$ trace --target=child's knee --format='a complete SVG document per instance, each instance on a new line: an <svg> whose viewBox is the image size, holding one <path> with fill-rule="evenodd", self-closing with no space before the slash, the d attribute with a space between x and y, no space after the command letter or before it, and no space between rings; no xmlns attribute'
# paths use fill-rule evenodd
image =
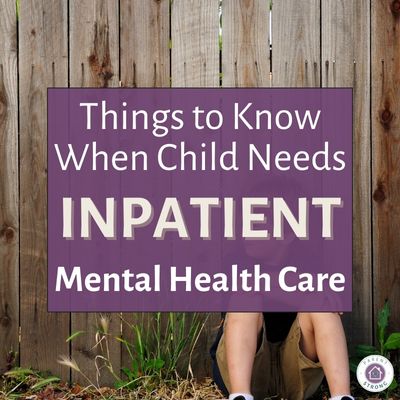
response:
<svg viewBox="0 0 400 400"><path fill-rule="evenodd" d="M242 326L248 328L256 325L259 331L262 328L263 322L263 313L246 313L228 312L226 315L226 325L231 326L235 326L235 328Z"/></svg>
<svg viewBox="0 0 400 400"><path fill-rule="evenodd" d="M302 328L307 330L311 331L318 327L322 325L325 326L327 325L341 323L341 319L339 314L334 312L311 312L307 313L299 313L299 323Z"/></svg>
<svg viewBox="0 0 400 400"><path fill-rule="evenodd" d="M312 333L314 329L312 315L314 313L298 313L298 320L300 328L303 333Z"/></svg>

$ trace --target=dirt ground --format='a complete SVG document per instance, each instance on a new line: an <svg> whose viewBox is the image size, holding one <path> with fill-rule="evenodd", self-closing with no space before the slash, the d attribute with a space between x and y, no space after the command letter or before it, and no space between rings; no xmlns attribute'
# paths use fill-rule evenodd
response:
<svg viewBox="0 0 400 400"><path fill-rule="evenodd" d="M35 374L26 376L19 381L3 375L0 379L0 399L43 400L63 399L74 400L120 400L124 399L135 400L145 400L156 399L169 400L188 399L199 400L204 399L211 400L224 399L224 397L213 382L211 378L207 378L200 383L193 379L189 380L183 379L171 382L161 382L156 385L145 387L141 386L135 389L115 389L108 387L95 388L90 386L81 386L77 384L70 385L63 382L54 382L46 385L46 379ZM392 393L387 397L383 393L374 395L368 392L362 391L357 383L352 383L352 392L357 400L382 399L400 400L399 393ZM312 400L327 400L329 396L326 383L323 383L318 391L312 398ZM271 397L270 399L281 400L276 397Z"/></svg>

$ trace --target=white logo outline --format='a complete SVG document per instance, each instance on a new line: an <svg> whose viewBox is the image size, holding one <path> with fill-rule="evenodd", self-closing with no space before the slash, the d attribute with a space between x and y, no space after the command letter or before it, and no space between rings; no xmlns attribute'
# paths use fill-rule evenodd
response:
<svg viewBox="0 0 400 400"><path fill-rule="evenodd" d="M394 371L392 363L386 357L379 355L371 355L362 359L358 365L356 374L358 382L362 388L370 392L377 393L386 390L391 384L394 378Z"/></svg>

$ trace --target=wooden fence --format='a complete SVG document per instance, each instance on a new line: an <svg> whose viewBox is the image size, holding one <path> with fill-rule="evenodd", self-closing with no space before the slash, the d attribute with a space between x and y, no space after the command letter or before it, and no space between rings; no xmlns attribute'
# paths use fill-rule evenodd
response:
<svg viewBox="0 0 400 400"><path fill-rule="evenodd" d="M96 329L96 315L83 313L48 313L46 288L47 274L46 249L46 100L47 87L127 86L132 87L191 86L214 87L219 86L354 87L354 200L353 229L354 312L344 317L350 343L374 341L374 322L377 311L388 297L392 308L392 325L398 329L400 322L400 35L400 0L273 0L271 20L269 0L174 0L20 0L16 10L16 0L0 0L0 371L6 367L8 350L19 351L20 364L50 371L66 379L70 378L70 371L55 362L60 354L71 354L90 377L94 377L92 337ZM208 348L219 317L216 313L211 318L200 343L195 365L199 375L209 374ZM126 355L116 341L111 348L111 356L116 369L126 361ZM90 338L83 335L71 343L64 341L76 329L91 332ZM120 330L119 315L111 315L111 328L117 335ZM271 23L272 53L268 42ZM222 47L220 47L220 18L222 22ZM73 371L72 379L79 380Z"/></svg>

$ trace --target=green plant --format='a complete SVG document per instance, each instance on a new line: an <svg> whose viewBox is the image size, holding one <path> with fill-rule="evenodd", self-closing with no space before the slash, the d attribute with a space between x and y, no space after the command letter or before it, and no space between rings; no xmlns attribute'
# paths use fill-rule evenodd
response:
<svg viewBox="0 0 400 400"><path fill-rule="evenodd" d="M178 375L179 365L185 357L187 361L186 366L188 375L191 370L190 361L195 345L207 319L201 319L199 314L173 313L158 313L140 315L137 323L130 323L123 318L123 321L131 332L133 338L130 342L124 337L117 338L125 347L129 356L130 366L124 366L121 370L125 378L116 382L116 387L136 388L139 384L147 386L155 384L162 380L174 380Z"/></svg>
<svg viewBox="0 0 400 400"><path fill-rule="evenodd" d="M100 390L99 379L102 369L107 369L115 379L115 388L120 389L125 388L132 389L142 386L148 387L157 385L162 381L175 381L179 376L179 369L187 368L187 375L191 374L193 378L190 362L192 354L199 337L208 317L203 318L198 313L148 313L134 314L133 318L135 322L129 322L120 315L123 323L128 328L123 331L128 333L127 337L121 336L114 336L109 331L109 319L101 314L95 336L95 343L92 348L99 351L94 360L97 375L97 385L88 378L73 359L62 357L58 362L77 371L98 391ZM122 378L115 372L110 357L109 340L116 340L123 344L128 354L129 364L121 368ZM72 341L87 332L81 331L74 331L65 341Z"/></svg>
<svg viewBox="0 0 400 400"><path fill-rule="evenodd" d="M26 389L28 386L32 392L37 392L42 388L50 384L60 382L60 378L55 376L49 376L48 374L35 371L29 368L15 367L3 373L2 377L4 380L5 387L1 394L7 399L18 398L21 396L20 391Z"/></svg>
<svg viewBox="0 0 400 400"><path fill-rule="evenodd" d="M382 309L379 311L377 321L377 329L376 333L377 339L377 346L367 345L362 344L355 346L355 356L350 359L350 368L353 373L356 373L357 367L360 361L367 356L376 355L381 355L386 357L389 359L393 359L394 353L400 349L400 332L388 333L389 320L390 316L390 307L388 302L386 301ZM398 383L395 378L386 393L388 398L389 392L398 387Z"/></svg>

